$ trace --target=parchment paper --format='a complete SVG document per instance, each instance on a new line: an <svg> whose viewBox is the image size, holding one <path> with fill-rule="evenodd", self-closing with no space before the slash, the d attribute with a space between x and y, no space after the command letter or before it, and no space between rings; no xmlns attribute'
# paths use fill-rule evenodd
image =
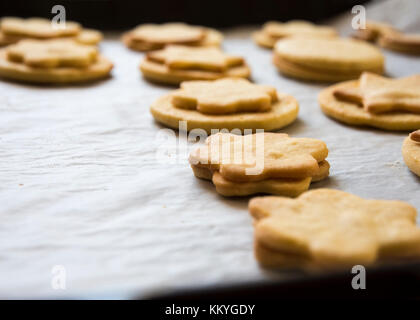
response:
<svg viewBox="0 0 420 320"><path fill-rule="evenodd" d="M150 103L172 88L152 85L141 78L138 66L142 54L126 49L115 35L109 35L102 45L102 52L116 63L112 78L93 85L52 88L0 82L0 296L4 298L63 297L108 298L128 298L134 295L146 296L188 286L204 286L283 277L289 274L268 272L259 268L253 256L253 230L247 208L247 199L229 199L218 196L211 183L194 178L183 149L180 155L166 153L157 160L156 152L167 146L174 148L176 141L185 142L185 138L173 137L165 142L156 138L163 127L155 123L149 112ZM315 85L288 79L278 74L272 64L270 51L257 47L250 38L250 34L257 27L228 30L224 47L227 52L244 55L252 68L253 80L258 83L274 85L278 90L294 95L300 103L299 119L282 131L294 136L319 138L326 142L330 150L331 178L312 186L335 188L370 198L406 200L420 210L419 179L406 168L401 155L401 145L406 134L346 126L324 116L317 103L317 94L326 85ZM420 32L419 1L390 1L373 4L368 10L368 18L388 21L406 30ZM420 72L420 59L385 51L388 75L398 77ZM58 290L52 288L54 266L65 267L66 289ZM350 33L350 12L331 21L345 35Z"/></svg>

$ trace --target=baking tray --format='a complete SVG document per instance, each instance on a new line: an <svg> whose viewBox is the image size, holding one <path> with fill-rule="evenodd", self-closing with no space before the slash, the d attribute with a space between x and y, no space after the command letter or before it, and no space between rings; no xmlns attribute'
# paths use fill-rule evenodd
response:
<svg viewBox="0 0 420 320"><path fill-rule="evenodd" d="M187 161L188 150L197 146L190 142L185 148L185 138L163 131L150 115L149 108L152 102L172 88L150 84L141 78L138 66L143 54L128 50L119 42L119 34L108 34L100 50L115 63L112 78L95 84L65 87L32 86L0 81L0 204L0 297L55 297L135 298L154 296L184 288L209 288L225 285L232 287L247 283L286 282L293 278L290 272L272 272L260 268L253 257L253 234L252 221L247 210L248 199L219 197L211 183L194 178ZM276 86L277 90L294 95L301 105L298 120L281 131L297 137L311 137L325 140L330 152L331 175L327 180L314 184L312 188L326 187L339 189L367 198L400 199L420 209L419 178L409 171L402 160L401 145L406 133L350 127L328 118L321 112L317 102L317 93L327 85L301 82L280 76L272 64L270 51L258 47L250 40L250 33L258 27L226 30L225 51L243 55L251 67L254 82ZM404 29L420 30L419 13L416 1L383 1L368 10L369 17L387 20ZM419 58L385 51L387 73L391 76L400 77L420 72ZM349 13L328 22L338 27L343 35L350 33L351 14ZM66 289L55 289L51 285L57 270L65 270Z"/></svg>

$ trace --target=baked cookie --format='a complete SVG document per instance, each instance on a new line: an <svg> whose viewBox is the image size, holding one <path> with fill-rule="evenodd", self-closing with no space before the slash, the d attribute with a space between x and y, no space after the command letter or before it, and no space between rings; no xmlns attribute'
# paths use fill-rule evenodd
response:
<svg viewBox="0 0 420 320"><path fill-rule="evenodd" d="M62 38L73 39L80 43L93 45L99 43L103 37L102 33L96 30L88 29L83 29L81 25L75 22L67 21L66 22L65 28L55 28L50 20L42 18L30 18L26 19L13 17L6 17L1 19L0 24L0 46L2 46L16 43L21 40L26 39L49 39Z"/></svg>
<svg viewBox="0 0 420 320"><path fill-rule="evenodd" d="M420 93L418 84L420 80L420 76L417 75L405 78L397 79L390 79L369 73L363 73L359 80L345 82L334 85L321 91L318 98L322 111L329 116L342 122L352 125L363 125L375 127L388 130L413 130L420 127Z"/></svg>
<svg viewBox="0 0 420 320"><path fill-rule="evenodd" d="M420 229L416 224L416 209L407 203L399 201L377 200L367 200L343 191L328 189L316 189L304 193L295 199L271 196L253 198L249 203L249 210L254 219L255 235L255 250L256 258L262 266L283 268L322 269L349 268L358 264L366 266L387 261L406 259L418 259L420 255Z"/></svg>
<svg viewBox="0 0 420 320"><path fill-rule="evenodd" d="M371 21L366 21L366 28L358 30L356 34L352 36L362 40L373 42L378 44L382 47L395 51L411 54L420 54L420 34L408 34L401 31L395 28L389 24L379 22Z"/></svg>
<svg viewBox="0 0 420 320"><path fill-rule="evenodd" d="M152 24L146 24L140 25L123 35L122 39L125 45L129 48L138 51L146 51L162 49L169 44L175 44L191 46L220 46L223 39L223 37L221 33L213 29L202 27L189 25L182 23L168 23L160 25Z"/></svg>
<svg viewBox="0 0 420 320"><path fill-rule="evenodd" d="M411 133L409 137L405 138L402 148L402 152L404 161L409 169L414 173L420 177L420 129Z"/></svg>
<svg viewBox="0 0 420 320"><path fill-rule="evenodd" d="M258 193L267 193L294 197L307 190L311 182L325 179L329 174L329 164L325 159L328 154L328 150L324 142L315 139L303 138L291 138L287 134L273 133L260 133L243 136L226 133L217 133L207 138L206 143L203 147L198 148L190 154L189 161L195 176L204 179L211 180L215 186L218 193L227 196L245 196Z"/></svg>
<svg viewBox="0 0 420 320"><path fill-rule="evenodd" d="M17 43L0 50L0 76L6 79L37 83L69 83L90 81L108 77L113 66L111 62L99 54L97 48L94 46L83 45L69 39L54 39L52 40L22 40Z"/></svg>
<svg viewBox="0 0 420 320"><path fill-rule="evenodd" d="M192 47L176 45L168 45L163 49L154 51L147 53L140 65L140 69L146 79L156 82L168 84L178 84L183 81L194 80L213 80L228 77L233 77L248 78L250 75L250 70L242 57L227 54L217 47Z"/></svg>
<svg viewBox="0 0 420 320"><path fill-rule="evenodd" d="M272 21L265 23L260 31L255 32L252 36L255 42L260 46L267 48L273 48L276 42L280 39L288 37L294 37L299 36L303 37L316 38L320 37L323 38L330 38L337 37L337 32L333 28L325 26L319 26L306 21L297 20L293 20L288 22L284 23L276 21Z"/></svg>
<svg viewBox="0 0 420 320"><path fill-rule="evenodd" d="M382 74L384 67L384 57L378 49L371 45L362 41L357 40L337 38L325 39L314 39L295 37L277 41L274 51L273 62L280 72L288 76L304 80L321 81L340 81L358 78L362 72L367 71Z"/></svg>
<svg viewBox="0 0 420 320"><path fill-rule="evenodd" d="M254 131L260 129L267 131L277 130L291 123L296 119L299 107L295 98L286 94L277 92L274 88L252 84L247 79L233 78L225 78L213 81L189 81L181 83L181 88L161 97L152 105L150 110L155 120L169 127L178 129L180 122L185 121L187 125L187 130L200 129L210 133L214 130L220 130L224 129L231 130L238 129L242 131L249 129Z"/></svg>

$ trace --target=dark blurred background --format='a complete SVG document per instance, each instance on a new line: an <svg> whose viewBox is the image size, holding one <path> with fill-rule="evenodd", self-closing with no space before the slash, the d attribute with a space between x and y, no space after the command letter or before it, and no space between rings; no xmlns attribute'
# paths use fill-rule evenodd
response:
<svg viewBox="0 0 420 320"><path fill-rule="evenodd" d="M149 0L145 1L137 0L52 0L0 0L0 16L9 16L30 17L34 16L52 18L51 8L57 4L65 6L67 19L78 21L86 27L96 28L104 30L124 30L141 23L155 22L181 21L193 24L216 27L228 27L247 24L260 24L269 20L277 20L304 19L316 22L349 9L354 5L368 2L364 0L228 0L223 1L215 0L211 1L197 0Z"/></svg>

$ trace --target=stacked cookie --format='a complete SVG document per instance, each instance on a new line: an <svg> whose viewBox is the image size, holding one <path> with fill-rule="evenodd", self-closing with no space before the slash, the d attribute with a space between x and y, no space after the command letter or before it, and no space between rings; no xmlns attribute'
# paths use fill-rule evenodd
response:
<svg viewBox="0 0 420 320"><path fill-rule="evenodd" d="M10 45L0 50L0 76L7 79L37 83L70 83L90 81L104 78L108 76L113 66L111 62L100 54L96 46L86 45L81 44L69 39L53 39L51 40L22 40L15 44Z"/></svg>
<svg viewBox="0 0 420 320"><path fill-rule="evenodd" d="M193 26L182 23L168 23L160 25L152 24L143 24L124 34L122 39L126 46L137 51L146 51L162 49L169 44L176 44L190 46L220 46L223 39L223 37L221 33L213 29L197 26Z"/></svg>
<svg viewBox="0 0 420 320"><path fill-rule="evenodd" d="M264 24L261 30L254 33L252 36L255 42L260 46L268 48L273 48L275 44L279 39L283 39L289 37L297 37L295 36L304 37L315 38L319 37L324 38L332 38L337 36L336 32L333 28L324 26L318 26L309 22L305 21L297 20L293 20L285 23L275 21L271 21Z"/></svg>
<svg viewBox="0 0 420 320"><path fill-rule="evenodd" d="M363 73L359 80L346 82L337 84L325 89L320 93L318 98L322 111L329 116L345 123L353 125L365 125L388 130L414 130L420 127L420 75L415 75L408 77L397 79L391 79L370 73Z"/></svg>
<svg viewBox="0 0 420 320"><path fill-rule="evenodd" d="M63 26L54 26L50 20L41 18L30 18L26 19L11 17L7 17L0 20L0 46L12 44L24 39L45 39L66 38L70 38L80 43L92 45L99 43L103 38L102 34L98 31L90 29L83 29L79 23L68 21Z"/></svg>
<svg viewBox="0 0 420 320"><path fill-rule="evenodd" d="M264 193L295 197L308 189L311 182L322 180L329 175L329 165L326 159L328 150L324 142L316 139L304 138L291 138L287 134L273 133L260 133L244 136L225 133L218 133L207 138L205 146L198 148L190 154L189 161L196 177L211 180L215 186L218 193L227 196L245 196L253 194Z"/></svg>
<svg viewBox="0 0 420 320"><path fill-rule="evenodd" d="M242 57L224 53L220 48L214 47L192 47L176 45L167 45L164 49L153 51L148 53L140 65L140 69L146 79L161 83L172 84L178 84L183 81L192 80L212 80L227 77L233 77L248 78L250 75L250 70Z"/></svg>
<svg viewBox="0 0 420 320"><path fill-rule="evenodd" d="M293 38L281 40L277 42L274 50L273 61L279 71L288 76L304 80L317 81L338 81L358 78L362 72L367 71L382 74L384 69L384 57L378 49L371 45L361 41L355 40L338 38L330 39L319 39Z"/></svg>
<svg viewBox="0 0 420 320"><path fill-rule="evenodd" d="M376 43L385 48L395 51L411 54L420 54L420 34L407 34L400 31L389 24L372 21L366 21L366 29L359 29L356 34L352 35L356 38Z"/></svg>
<svg viewBox="0 0 420 320"><path fill-rule="evenodd" d="M253 198L249 204L249 210L254 219L255 235L255 255L260 264L266 267L283 267L308 269L312 270L323 269L349 268L359 264L366 266L391 260L395 261L420 258L420 229L416 224L416 209L407 203L399 201L367 200L342 191L329 189L317 189L305 193L295 199L280 197L267 197Z"/></svg>
<svg viewBox="0 0 420 320"><path fill-rule="evenodd" d="M214 130L238 130L238 131L263 129L267 131L273 131L288 125L296 119L299 108L296 99L289 95L277 92L275 88L250 83L248 80L239 78L225 78L212 81L188 81L181 83L180 89L171 92L161 97L151 106L150 110L155 120L171 128L179 129L181 125L186 125L183 130L195 130L212 134Z"/></svg>
<svg viewBox="0 0 420 320"><path fill-rule="evenodd" d="M414 173L420 177L420 130L418 130L413 132L406 138L403 143L402 152L404 161L409 169Z"/></svg>

